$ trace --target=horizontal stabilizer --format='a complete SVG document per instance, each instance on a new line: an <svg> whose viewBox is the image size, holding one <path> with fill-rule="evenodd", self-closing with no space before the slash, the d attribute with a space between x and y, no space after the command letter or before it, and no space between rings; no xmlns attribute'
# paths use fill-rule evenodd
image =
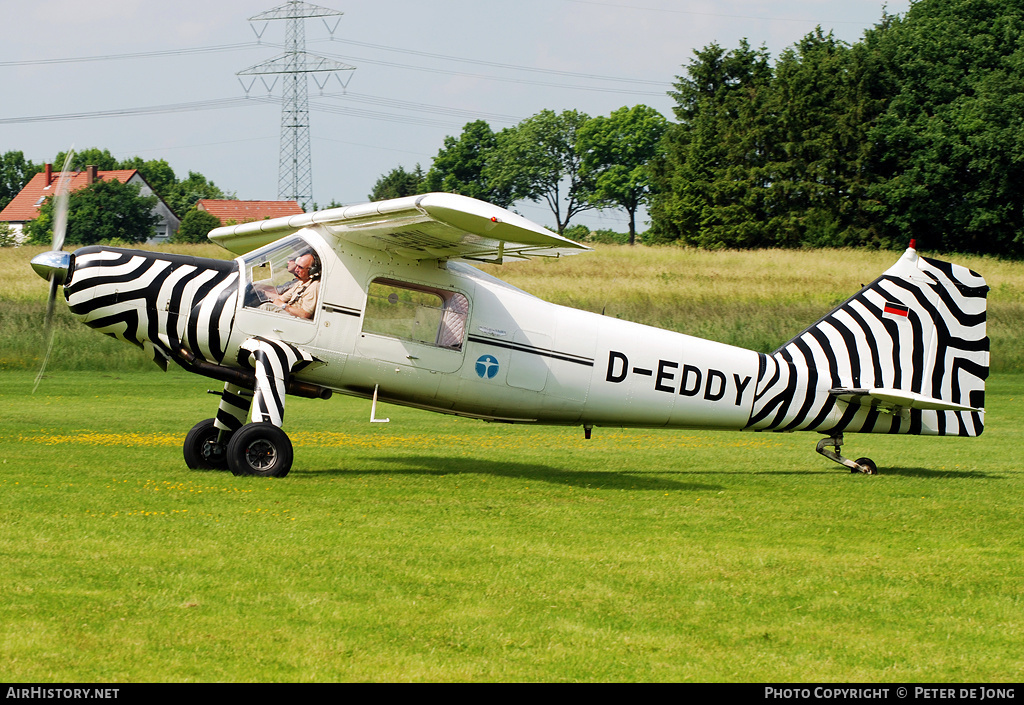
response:
<svg viewBox="0 0 1024 705"><path fill-rule="evenodd" d="M457 258L500 263L505 259L520 259L534 257L555 257L587 251L591 249L537 225L513 212L475 199L448 193L426 194L217 228L210 232L209 239L236 254L243 254L304 228L318 226L341 243L345 242L414 260Z"/></svg>
<svg viewBox="0 0 1024 705"><path fill-rule="evenodd" d="M980 412L984 410L929 397L906 390L880 388L866 389L834 388L829 390L829 394L837 399L851 404L863 406L886 406L896 408L939 411L953 411Z"/></svg>

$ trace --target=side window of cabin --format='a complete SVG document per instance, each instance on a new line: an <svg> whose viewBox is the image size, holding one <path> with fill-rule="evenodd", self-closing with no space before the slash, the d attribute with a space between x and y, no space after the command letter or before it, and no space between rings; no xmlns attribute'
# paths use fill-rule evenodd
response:
<svg viewBox="0 0 1024 705"><path fill-rule="evenodd" d="M393 337L460 351L464 340L469 309L468 299L461 293L386 279L375 279L369 286L362 332Z"/></svg>

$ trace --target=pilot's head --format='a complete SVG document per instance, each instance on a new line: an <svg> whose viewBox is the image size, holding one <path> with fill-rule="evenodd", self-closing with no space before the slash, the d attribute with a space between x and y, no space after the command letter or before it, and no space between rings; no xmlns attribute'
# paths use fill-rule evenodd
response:
<svg viewBox="0 0 1024 705"><path fill-rule="evenodd" d="M298 279L304 282L311 278L311 272L315 259L313 255L308 253L299 256L294 263L293 272Z"/></svg>

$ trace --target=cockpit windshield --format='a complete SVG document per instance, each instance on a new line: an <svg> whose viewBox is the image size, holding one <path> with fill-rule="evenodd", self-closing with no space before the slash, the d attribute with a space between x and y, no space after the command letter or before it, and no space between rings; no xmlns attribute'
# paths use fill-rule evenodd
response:
<svg viewBox="0 0 1024 705"><path fill-rule="evenodd" d="M320 286L321 264L315 252L303 238L297 236L279 242L268 248L259 250L245 257L244 262L247 285L244 306L311 320L315 311Z"/></svg>

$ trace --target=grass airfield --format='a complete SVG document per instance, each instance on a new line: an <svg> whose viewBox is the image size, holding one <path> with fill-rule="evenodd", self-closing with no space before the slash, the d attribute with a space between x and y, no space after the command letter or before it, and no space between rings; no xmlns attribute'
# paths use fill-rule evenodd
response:
<svg viewBox="0 0 1024 705"><path fill-rule="evenodd" d="M1024 493L1019 417L1024 375L1004 374L990 379L986 433L979 439L847 435L846 453L876 459L882 475L854 476L813 452L817 435L596 429L588 442L578 429L494 425L391 406L377 409L391 424L369 424L369 402L339 397L326 402L289 398L285 424L296 446L296 465L287 479L271 481L186 469L179 449L187 428L216 409L208 381L179 371L151 372L51 374L31 397L32 372L6 371L0 394L0 551L6 563L0 575L0 653L7 681L688 681L1015 682L1024 667L1018 636L1024 629L1020 500Z"/></svg>
<svg viewBox="0 0 1024 705"><path fill-rule="evenodd" d="M988 328L992 347L985 434L977 439L846 435L845 455L874 458L882 475L855 477L813 451L818 434L761 434L603 429L586 442L580 429L494 425L384 405L390 424L369 424L369 402L337 396L328 402L289 397L284 426L295 443L296 461L289 478L271 481L186 469L179 450L187 429L215 412L217 383L176 370L162 374L137 350L94 333L57 306L57 338L47 377L34 396L29 392L46 343L41 328L46 286L26 266L39 247L0 250L0 489L0 662L7 682L314 681L471 681L1014 682L1024 669L1019 636L1024 630L1022 408L1024 385L1024 266L991 258L942 257L980 271L990 284ZM508 265L487 270L548 300L765 351L783 342L894 263L899 252L717 252L604 246L586 256ZM223 256L218 247L177 248L201 256Z"/></svg>

